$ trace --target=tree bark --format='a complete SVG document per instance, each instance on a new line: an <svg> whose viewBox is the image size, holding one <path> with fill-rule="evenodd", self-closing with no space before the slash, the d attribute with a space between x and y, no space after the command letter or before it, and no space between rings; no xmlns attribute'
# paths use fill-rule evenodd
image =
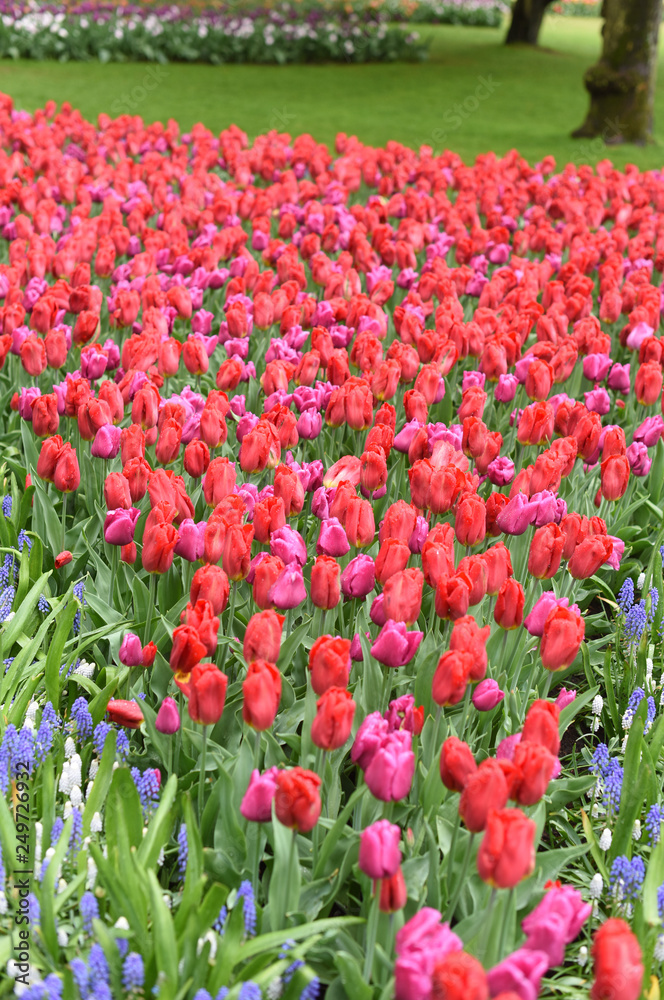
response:
<svg viewBox="0 0 664 1000"><path fill-rule="evenodd" d="M602 31L603 47L600 60L585 73L584 82L590 97L590 106L584 123L571 135L575 138L601 136L609 145L627 142L642 144L652 141L654 91L657 63L657 43L662 10L662 0L604 0L601 13L604 20Z"/></svg>
<svg viewBox="0 0 664 1000"><path fill-rule="evenodd" d="M520 43L532 45L537 45L539 33L545 12L552 0L515 0L512 11L512 18L506 39L506 45Z"/></svg>

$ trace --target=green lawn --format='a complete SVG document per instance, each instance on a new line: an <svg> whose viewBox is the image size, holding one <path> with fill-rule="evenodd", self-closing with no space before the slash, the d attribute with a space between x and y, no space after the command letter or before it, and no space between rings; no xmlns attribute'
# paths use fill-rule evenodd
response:
<svg viewBox="0 0 664 1000"><path fill-rule="evenodd" d="M18 106L33 110L49 99L68 100L88 117L125 110L149 120L176 118L186 129L199 119L216 132L234 122L253 135L270 128L293 133L307 132L331 145L338 130L358 135L363 141L379 145L392 138L416 147L423 143L458 151L467 161L490 149L500 154L514 147L532 161L553 153L559 161L596 162L608 153L600 142L571 141L568 133L583 120L587 99L581 76L600 51L600 20L588 18L559 18L547 17L539 51L502 46L503 29L421 26L421 33L432 38L431 60L422 64L327 65L278 67L171 65L151 68L148 64L111 64L7 62L0 63L0 89L10 93ZM612 148L608 154L621 167L631 161L644 168L661 167L664 155L664 67L660 66L656 105L656 145L643 149L634 147ZM489 84L480 92L481 77Z"/></svg>

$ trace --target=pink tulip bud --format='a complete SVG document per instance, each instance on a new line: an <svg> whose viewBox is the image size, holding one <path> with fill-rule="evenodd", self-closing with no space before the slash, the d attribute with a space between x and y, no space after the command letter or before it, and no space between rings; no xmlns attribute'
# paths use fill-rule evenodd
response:
<svg viewBox="0 0 664 1000"><path fill-rule="evenodd" d="M402 856L399 846L401 835L400 828L387 820L383 819L364 829L361 835L358 861L358 865L361 871L373 880L390 877L395 874L400 865Z"/></svg>
<svg viewBox="0 0 664 1000"><path fill-rule="evenodd" d="M503 700L505 695L495 680L487 678L477 685L473 693L472 699L474 707L479 711L486 712L490 711L494 708Z"/></svg>
<svg viewBox="0 0 664 1000"><path fill-rule="evenodd" d="M180 720L178 708L176 701L170 697L165 697L160 707L155 720L155 727L158 732L168 735L172 735L178 731L180 727Z"/></svg>
<svg viewBox="0 0 664 1000"><path fill-rule="evenodd" d="M272 819L272 804L276 791L276 778L278 771L278 767L273 767L261 774L256 768L252 771L248 787L240 806L240 811L243 817L251 822L267 823Z"/></svg>

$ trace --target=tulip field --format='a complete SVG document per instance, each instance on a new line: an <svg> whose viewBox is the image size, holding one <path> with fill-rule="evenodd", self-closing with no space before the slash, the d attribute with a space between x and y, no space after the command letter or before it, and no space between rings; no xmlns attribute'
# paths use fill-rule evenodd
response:
<svg viewBox="0 0 664 1000"><path fill-rule="evenodd" d="M0 650L0 995L35 1000L536 1000L659 1000L664 958L663 689L664 431L663 366L664 174L602 160L596 168L489 153L466 165L456 154L390 143L379 149L340 133L332 150L307 134L220 132L100 114L96 123L53 101L31 115L0 94Z"/></svg>

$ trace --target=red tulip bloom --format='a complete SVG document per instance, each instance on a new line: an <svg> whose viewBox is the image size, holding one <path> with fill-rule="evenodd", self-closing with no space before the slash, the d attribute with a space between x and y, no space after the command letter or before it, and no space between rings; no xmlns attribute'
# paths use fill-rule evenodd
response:
<svg viewBox="0 0 664 1000"><path fill-rule="evenodd" d="M492 595L497 595L505 581L513 575L510 553L504 543L499 542L486 550L481 556L487 568L487 594Z"/></svg>
<svg viewBox="0 0 664 1000"><path fill-rule="evenodd" d="M276 816L282 824L301 833L309 832L317 823L321 810L320 790L321 778L315 773L298 766L287 770L282 770L277 773L276 780L277 787L274 802Z"/></svg>
<svg viewBox="0 0 664 1000"><path fill-rule="evenodd" d="M350 673L350 640L324 635L316 639L309 653L308 664L311 675L312 687L316 694L321 696L331 687L347 687Z"/></svg>
<svg viewBox="0 0 664 1000"><path fill-rule="evenodd" d="M232 523L227 529L225 536L223 552L223 567L229 579L233 581L244 579L247 575L251 558L251 550L254 534L254 530L251 524L238 525Z"/></svg>
<svg viewBox="0 0 664 1000"><path fill-rule="evenodd" d="M350 735L352 727L356 705L348 689L333 686L327 689L317 702L317 713L312 723L311 733L312 741L315 745L327 751L341 748Z"/></svg>
<svg viewBox="0 0 664 1000"><path fill-rule="evenodd" d="M486 645L491 629L489 625L479 628L473 616L463 616L454 621L450 639L450 650L470 653L473 660L470 676L471 680L476 681L483 680L486 674L488 662L487 658Z"/></svg>
<svg viewBox="0 0 664 1000"><path fill-rule="evenodd" d="M196 570L193 577L190 592L190 602L195 605L200 600L206 600L211 604L214 614L220 616L227 606L229 595L229 580L221 567L214 565L206 565Z"/></svg>
<svg viewBox="0 0 664 1000"><path fill-rule="evenodd" d="M440 756L440 769L441 779L446 788L451 791L462 792L470 778L475 774L478 768L470 748L467 744L456 737L449 737L443 743Z"/></svg>
<svg viewBox="0 0 664 1000"><path fill-rule="evenodd" d="M276 716L281 696L282 682L280 672L274 664L262 659L249 662L247 674L242 686L243 694L243 720L253 728L259 731L263 731L271 727Z"/></svg>
<svg viewBox="0 0 664 1000"><path fill-rule="evenodd" d="M663 379L661 365L657 362L651 361L640 365L636 375L634 388L636 397L640 404L646 406L650 406L657 402L662 392Z"/></svg>
<svg viewBox="0 0 664 1000"><path fill-rule="evenodd" d="M274 482L274 496L283 500L285 517L288 518L301 512L304 504L305 493L303 485L296 473L286 465L280 465L275 469Z"/></svg>
<svg viewBox="0 0 664 1000"><path fill-rule="evenodd" d="M564 541L564 537L559 526L552 522L535 531L531 542L528 563L528 571L530 575L538 579L549 579L556 575L561 563Z"/></svg>
<svg viewBox="0 0 664 1000"><path fill-rule="evenodd" d="M435 596L435 612L439 617L453 621L466 615L469 605L472 583L469 577L464 573L458 573L452 576L441 575L437 581Z"/></svg>
<svg viewBox="0 0 664 1000"><path fill-rule="evenodd" d="M353 495L347 506L343 523L349 543L354 546L360 548L372 544L375 536L375 524L373 508L370 502Z"/></svg>
<svg viewBox="0 0 664 1000"><path fill-rule="evenodd" d="M209 467L210 463L210 452L208 447L202 440L196 439L186 445L183 458L185 471L194 479L199 479L205 474Z"/></svg>
<svg viewBox="0 0 664 1000"><path fill-rule="evenodd" d="M459 813L469 832L478 833L485 829L489 811L503 809L507 804L509 793L507 781L499 762L491 757L481 762L477 770L468 777L459 802Z"/></svg>
<svg viewBox="0 0 664 1000"><path fill-rule="evenodd" d="M286 566L278 556L266 555L254 566L253 573L252 592L254 601L259 608L264 609L273 608L274 604L269 595L272 588Z"/></svg>
<svg viewBox="0 0 664 1000"><path fill-rule="evenodd" d="M456 511L455 524L455 531L456 537L460 544L469 547L481 543L484 539L486 532L486 512L484 503L481 498L476 495L471 495L463 498L459 503Z"/></svg>
<svg viewBox="0 0 664 1000"><path fill-rule="evenodd" d="M547 748L538 744L522 740L516 747L512 763L514 769L511 776L510 791L510 797L523 806L533 805L540 801L546 790L555 771L557 759Z"/></svg>
<svg viewBox="0 0 664 1000"><path fill-rule="evenodd" d="M230 462L227 458L216 458L211 461L207 470L203 484L203 490L206 502L210 506L215 507L227 496L233 493L236 482L236 475L234 463Z"/></svg>
<svg viewBox="0 0 664 1000"><path fill-rule="evenodd" d="M456 705L463 699L467 686L470 681L473 664L472 656L469 652L448 650L441 657L434 674L432 686L432 696L437 705Z"/></svg>
<svg viewBox="0 0 664 1000"><path fill-rule="evenodd" d="M522 733L522 740L544 746L556 757L560 747L559 724L560 710L556 703L539 699L533 702L526 715Z"/></svg>
<svg viewBox="0 0 664 1000"><path fill-rule="evenodd" d="M526 373L525 386L526 393L531 400L543 402L548 396L553 383L553 374L550 365L545 361L536 357L530 364Z"/></svg>
<svg viewBox="0 0 664 1000"><path fill-rule="evenodd" d="M602 564L607 562L613 550L613 543L607 535L595 535L584 539L575 548L568 562L568 570L571 576L577 579L586 579L594 575Z"/></svg>
<svg viewBox="0 0 664 1000"><path fill-rule="evenodd" d="M494 619L499 626L507 631L518 627L522 624L525 601L525 596L522 585L513 578L508 578L503 583L498 593L494 610Z"/></svg>
<svg viewBox="0 0 664 1000"><path fill-rule="evenodd" d="M44 438L54 434L58 429L60 421L57 404L57 398L54 393L40 396L31 403L32 415L32 425L35 436Z"/></svg>
<svg viewBox="0 0 664 1000"><path fill-rule="evenodd" d="M155 447L155 456L157 461L163 465L167 465L173 463L179 456L180 445L182 436L182 429L178 422L173 418L167 418L161 427Z"/></svg>
<svg viewBox="0 0 664 1000"><path fill-rule="evenodd" d="M246 662L248 663L254 660L266 660L272 663L277 663L279 657L283 625L285 617L270 609L253 615L247 625L243 642L243 654Z"/></svg>
<svg viewBox="0 0 664 1000"><path fill-rule="evenodd" d="M477 857L477 866L480 877L486 882L497 888L512 888L535 871L535 854L534 841L536 830L535 822L518 809L503 809L489 813L484 836Z"/></svg>
<svg viewBox="0 0 664 1000"><path fill-rule="evenodd" d="M72 561L72 553L68 550L64 550L55 557L54 561L54 565L56 569L60 569Z"/></svg>
<svg viewBox="0 0 664 1000"><path fill-rule="evenodd" d="M145 526L141 559L143 567L148 573L166 573L172 564L174 555L174 549L178 539L178 531L172 524L165 522Z"/></svg>
<svg viewBox="0 0 664 1000"><path fill-rule="evenodd" d="M418 568L412 568L397 572L386 581L383 591L383 608L386 619L405 623L411 625L418 619L421 609L423 585L423 574Z"/></svg>
<svg viewBox="0 0 664 1000"><path fill-rule="evenodd" d="M434 966L431 981L431 1000L488 1000L489 992L487 977L482 965L476 958L463 951L451 951L437 961Z"/></svg>
<svg viewBox="0 0 664 1000"><path fill-rule="evenodd" d="M641 997L644 974L643 956L638 940L628 924L623 919L612 918L605 921L596 932L592 949L595 981L590 992L591 1000L637 1000Z"/></svg>
<svg viewBox="0 0 664 1000"><path fill-rule="evenodd" d="M572 664L578 653L585 634L585 623L582 617L569 608L556 607L548 616L545 622L540 647L540 654L544 668L555 671L563 669Z"/></svg>
<svg viewBox="0 0 664 1000"><path fill-rule="evenodd" d="M106 711L108 715L109 721L131 729L135 729L139 728L144 719L142 712L137 702L129 700L121 700L111 699L108 703Z"/></svg>
<svg viewBox="0 0 664 1000"><path fill-rule="evenodd" d="M379 908L381 912L391 914L400 910L406 905L407 899L407 889L401 867L399 867L395 873L388 877L381 879L379 897Z"/></svg>
<svg viewBox="0 0 664 1000"><path fill-rule="evenodd" d="M332 556L320 555L316 559L311 570L310 596L314 606L327 610L336 607L340 599L340 566Z"/></svg>
<svg viewBox="0 0 664 1000"><path fill-rule="evenodd" d="M66 493L72 492L76 490L80 484L80 473L76 451L69 443L65 443L57 459L53 475L53 482L56 488L59 492Z"/></svg>
<svg viewBox="0 0 664 1000"><path fill-rule="evenodd" d="M219 627L220 623L219 618L215 615L213 606L208 600L200 599L194 603L189 602L180 617L181 624L193 627L205 649L208 656L213 656L217 647ZM181 670L184 668L175 668Z"/></svg>
<svg viewBox="0 0 664 1000"><path fill-rule="evenodd" d="M614 501L620 499L626 491L628 485L630 473L630 466L626 455L612 455L601 462L601 491L604 498L609 501Z"/></svg>
<svg viewBox="0 0 664 1000"><path fill-rule="evenodd" d="M188 699L188 710L190 717L193 721L205 726L217 724L223 712L228 681L228 677L213 664L206 662L194 666L190 675L178 675L175 679L178 686Z"/></svg>

